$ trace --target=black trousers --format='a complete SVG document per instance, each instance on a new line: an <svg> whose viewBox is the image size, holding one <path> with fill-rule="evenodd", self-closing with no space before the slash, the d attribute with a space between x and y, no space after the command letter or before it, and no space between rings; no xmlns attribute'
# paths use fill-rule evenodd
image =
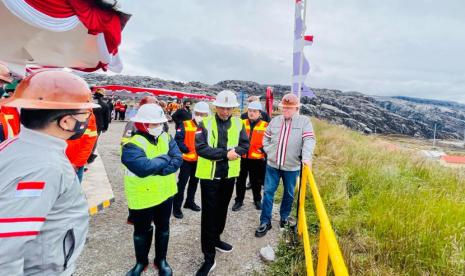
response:
<svg viewBox="0 0 465 276"><path fill-rule="evenodd" d="M266 161L261 159L252 159L242 158L241 161L240 175L239 176L236 183L236 195L235 202L243 202L245 196L246 190L246 184L247 176L249 176L250 182L252 187L253 197L254 201L261 201L262 197L261 192L264 181L265 174L266 168Z"/></svg>
<svg viewBox="0 0 465 276"><path fill-rule="evenodd" d="M151 228L152 221L154 223L156 232L162 232L169 231L169 224L172 208L173 198L171 197L162 203L158 205L149 208L137 210L131 209L129 210L129 214L130 218L134 225L134 234L139 235L143 235L148 232Z"/></svg>
<svg viewBox="0 0 465 276"><path fill-rule="evenodd" d="M235 178L229 178L231 179L200 180L201 188L201 201L202 205L201 224L201 239L202 251L205 257L205 261L209 261L213 262L215 257L215 246L220 240L220 236L224 230L226 222L229 203L231 199L234 188Z"/></svg>
<svg viewBox="0 0 465 276"><path fill-rule="evenodd" d="M121 111L117 112L119 113L119 120L125 120L125 117L126 111Z"/></svg>
<svg viewBox="0 0 465 276"><path fill-rule="evenodd" d="M178 178L178 184L177 182L178 191L176 195L174 196L173 207L174 210L180 210L182 204L184 199L184 193L185 187L188 181L189 181L187 193L186 203L193 203L194 201L199 179L195 177L196 168L197 168L197 161L191 162L183 160L180 170Z"/></svg>

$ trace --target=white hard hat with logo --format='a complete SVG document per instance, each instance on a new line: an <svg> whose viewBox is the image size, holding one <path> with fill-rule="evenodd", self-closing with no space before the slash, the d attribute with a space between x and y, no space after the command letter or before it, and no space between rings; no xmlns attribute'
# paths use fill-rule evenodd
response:
<svg viewBox="0 0 465 276"><path fill-rule="evenodd" d="M229 90L224 90L217 94L215 101L212 104L218 107L232 108L240 106L239 105L236 95L233 91Z"/></svg>
<svg viewBox="0 0 465 276"><path fill-rule="evenodd" d="M165 115L163 110L159 105L155 104L143 104L139 109L136 115L132 118L131 117L131 121L135 122L144 123L152 123L150 124L164 123L168 121Z"/></svg>
<svg viewBox="0 0 465 276"><path fill-rule="evenodd" d="M194 106L194 112L205 113L210 114L210 108L208 104L208 103L202 101L197 103Z"/></svg>
<svg viewBox="0 0 465 276"><path fill-rule="evenodd" d="M262 106L261 102L257 101L254 101L249 103L247 108L253 110L262 110Z"/></svg>

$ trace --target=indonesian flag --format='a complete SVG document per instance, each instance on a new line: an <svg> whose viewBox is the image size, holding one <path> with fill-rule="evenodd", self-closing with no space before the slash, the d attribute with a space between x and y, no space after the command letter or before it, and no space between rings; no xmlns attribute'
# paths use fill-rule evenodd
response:
<svg viewBox="0 0 465 276"><path fill-rule="evenodd" d="M302 17L303 8L303 4L301 0L297 0L295 7L295 27L294 31L293 64L293 79L292 90L294 94L299 95L299 86L300 84L301 96L313 97L315 96L313 92L309 87L305 85L305 81L306 77L310 70L310 65L304 54L304 46L312 45L313 41L313 35L304 35L304 23Z"/></svg>

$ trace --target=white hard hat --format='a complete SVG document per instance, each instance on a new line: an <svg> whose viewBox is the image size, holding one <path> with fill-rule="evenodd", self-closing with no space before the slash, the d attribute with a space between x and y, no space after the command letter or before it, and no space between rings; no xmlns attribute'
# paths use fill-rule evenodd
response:
<svg viewBox="0 0 465 276"><path fill-rule="evenodd" d="M197 103L194 106L194 112L205 113L209 114L210 112L210 108L208 104L208 103L202 101Z"/></svg>
<svg viewBox="0 0 465 276"><path fill-rule="evenodd" d="M262 110L262 106L261 102L257 101L254 101L249 103L247 108L249 109L256 110Z"/></svg>
<svg viewBox="0 0 465 276"><path fill-rule="evenodd" d="M131 121L135 122L144 123L150 123L154 124L159 123L163 123L167 122L167 119L162 108L159 105L155 104L143 104L139 109L136 115L132 118L131 117Z"/></svg>
<svg viewBox="0 0 465 276"><path fill-rule="evenodd" d="M215 101L213 103L214 106L221 107L229 108L238 107L239 105L236 95L233 91L229 90L224 90L217 94Z"/></svg>

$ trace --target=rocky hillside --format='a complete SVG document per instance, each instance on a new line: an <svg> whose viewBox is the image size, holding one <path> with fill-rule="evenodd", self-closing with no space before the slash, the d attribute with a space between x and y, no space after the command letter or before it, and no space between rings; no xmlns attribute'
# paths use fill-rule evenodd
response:
<svg viewBox="0 0 465 276"><path fill-rule="evenodd" d="M435 124L437 128L437 138L448 139L463 139L465 127L465 105L453 102L440 101L405 97L388 97L370 96L355 92L342 92L338 90L322 89L313 89L318 97L311 99L303 98L302 112L334 123L344 125L352 129L367 133L398 134L427 138L432 138ZM280 85L264 85L249 81L226 80L213 85L196 82L177 82L142 76L126 76L122 75L110 76L98 74L88 74L83 77L92 85L105 85L110 84L169 89L181 91L213 95L224 89L230 89L238 92L242 90L249 95L258 95L263 96L267 86L273 87L275 98L279 100L291 87Z"/></svg>

